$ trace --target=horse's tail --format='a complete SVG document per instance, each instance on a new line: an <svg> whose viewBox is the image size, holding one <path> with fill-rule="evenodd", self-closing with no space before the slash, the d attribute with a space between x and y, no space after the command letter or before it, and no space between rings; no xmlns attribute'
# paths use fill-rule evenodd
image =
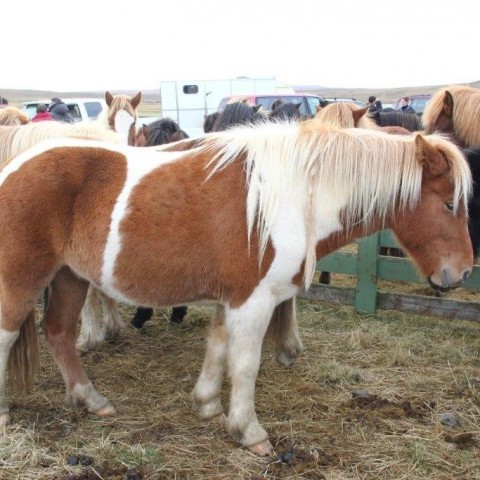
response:
<svg viewBox="0 0 480 480"><path fill-rule="evenodd" d="M18 337L10 352L8 363L9 381L10 387L22 392L31 388L38 373L39 369L39 356L38 339L36 331L35 318L35 312L33 309L28 315L22 326Z"/></svg>

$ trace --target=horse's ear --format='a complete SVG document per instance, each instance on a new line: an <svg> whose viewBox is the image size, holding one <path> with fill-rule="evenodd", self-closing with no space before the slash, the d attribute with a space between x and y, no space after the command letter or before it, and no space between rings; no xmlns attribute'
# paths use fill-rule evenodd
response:
<svg viewBox="0 0 480 480"><path fill-rule="evenodd" d="M252 106L252 109L253 113L257 113L260 110L261 106L262 105L256 105Z"/></svg>
<svg viewBox="0 0 480 480"><path fill-rule="evenodd" d="M141 92L138 92L131 100L130 102L133 108L136 109L140 103L141 101L142 96Z"/></svg>
<svg viewBox="0 0 480 480"><path fill-rule="evenodd" d="M106 91L105 94L105 100L108 107L110 107L113 101L113 95L108 91Z"/></svg>
<svg viewBox="0 0 480 480"><path fill-rule="evenodd" d="M358 121L367 113L368 109L368 107L363 107L365 108L362 108L355 110L352 111L353 121L354 119L354 125L357 125Z"/></svg>
<svg viewBox="0 0 480 480"><path fill-rule="evenodd" d="M453 114L453 110L454 102L452 94L447 90L446 90L444 95L443 102L443 112L447 117L451 118Z"/></svg>
<svg viewBox="0 0 480 480"><path fill-rule="evenodd" d="M433 177L444 174L447 174L449 170L449 166L444 156L420 134L416 134L415 138L416 156L418 161L423 168L424 175Z"/></svg>
<svg viewBox="0 0 480 480"><path fill-rule="evenodd" d="M300 111L300 108L302 104L302 102L299 102L294 104L298 111L299 109Z"/></svg>

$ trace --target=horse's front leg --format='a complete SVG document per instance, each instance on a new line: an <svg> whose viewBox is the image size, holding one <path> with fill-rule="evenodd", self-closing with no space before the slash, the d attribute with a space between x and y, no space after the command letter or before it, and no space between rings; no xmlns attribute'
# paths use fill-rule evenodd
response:
<svg viewBox="0 0 480 480"><path fill-rule="evenodd" d="M106 340L112 340L118 337L121 330L125 327L125 323L120 314L116 301L110 298L103 294L100 294L100 296L103 308L103 319L105 326L106 330L105 335Z"/></svg>
<svg viewBox="0 0 480 480"><path fill-rule="evenodd" d="M211 322L209 336L207 342L207 347L202 369L192 394L192 399L202 418L209 419L217 418L223 421L225 419L220 399L221 387L226 364L228 343L228 334L225 325L225 308L219 305L215 315Z"/></svg>
<svg viewBox="0 0 480 480"><path fill-rule="evenodd" d="M97 315L97 306L99 301L98 296L98 290L90 284L89 286L87 295L81 311L81 327L76 346L79 351L83 352L87 352L94 349L105 340L105 327L99 319Z"/></svg>
<svg viewBox="0 0 480 480"><path fill-rule="evenodd" d="M246 447L254 453L260 455L269 455L274 453L266 432L258 422L254 406L254 397L255 385L260 363L262 343L275 306L275 298L263 289L258 288L251 297L239 308L226 310L226 325L229 337L228 360L229 372L231 379L231 395L228 425L231 434Z"/></svg>

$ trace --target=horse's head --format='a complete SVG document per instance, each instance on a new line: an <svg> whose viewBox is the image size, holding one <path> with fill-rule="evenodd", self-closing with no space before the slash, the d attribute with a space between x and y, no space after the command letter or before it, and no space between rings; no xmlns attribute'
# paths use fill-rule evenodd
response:
<svg viewBox="0 0 480 480"><path fill-rule="evenodd" d="M473 253L468 231L467 198L471 189L471 176L469 168L460 150L450 142L439 136L425 137L417 135L415 139L416 157L422 171L421 186L421 195L415 206L408 206L396 215L391 226L400 242L411 255L433 288L443 290L456 286L470 276L473 264Z"/></svg>
<svg viewBox="0 0 480 480"><path fill-rule="evenodd" d="M434 112L427 111L423 118L424 127L427 134L432 134L436 132L449 134L454 131L453 116L454 100L452 94L447 90L440 92L437 98L431 100L432 104L438 103L438 106Z"/></svg>
<svg viewBox="0 0 480 480"><path fill-rule="evenodd" d="M213 126L219 115L219 111L208 114L205 114L204 116L203 129L204 133L209 133L213 131Z"/></svg>
<svg viewBox="0 0 480 480"><path fill-rule="evenodd" d="M300 115L300 108L303 103L299 102L297 103L283 103L279 105L273 110L270 112L269 119L286 120L292 120L299 119Z"/></svg>
<svg viewBox="0 0 480 480"><path fill-rule="evenodd" d="M135 123L137 119L137 114L136 110L141 101L141 92L139 92L133 97L122 95L112 95L110 92L106 91L105 96L105 100L108 107L108 124L111 129L118 133L125 144L131 145L135 145Z"/></svg>
<svg viewBox="0 0 480 480"><path fill-rule="evenodd" d="M327 124L342 128L364 128L375 129L373 122L368 118L365 115L368 109L368 107L361 108L353 102L340 102L336 103L331 103L322 108L318 109L311 123L313 125Z"/></svg>
<svg viewBox="0 0 480 480"><path fill-rule="evenodd" d="M423 113L422 118L425 129L428 133L441 132L449 134L454 142L461 147L469 147L480 144L480 123L478 119L480 115L480 89L462 85L453 85L446 88L441 89L435 93L429 101Z"/></svg>

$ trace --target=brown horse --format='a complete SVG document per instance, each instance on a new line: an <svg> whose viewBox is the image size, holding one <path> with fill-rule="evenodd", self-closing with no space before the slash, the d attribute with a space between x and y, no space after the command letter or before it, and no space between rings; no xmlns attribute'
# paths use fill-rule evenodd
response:
<svg viewBox="0 0 480 480"><path fill-rule="evenodd" d="M220 395L224 371L228 366L231 382L230 413L226 422L233 437L257 454L271 454L272 448L254 410L254 389L260 361L262 341L276 306L293 297L302 286L310 286L317 259L360 237L386 227L391 228L433 287L444 289L458 285L469 276L474 261L467 226L466 201L471 189L470 169L456 146L438 136L397 136L361 129L320 128L301 124L268 123L258 126L240 127L206 136L192 150L171 152L62 139L39 145L13 159L0 172L0 204L9 206L0 210L0 427L9 420L6 386L7 359L10 355L9 371L20 386L28 384L36 359L32 309L43 289L51 283L52 293L44 320L45 337L65 380L68 401L101 415L114 414L114 407L97 392L84 371L75 348L76 324L90 282L114 299L137 305L166 306L208 301L219 304L212 322L205 359L193 396L203 418L224 418ZM291 345L292 338L285 338L285 349Z"/></svg>
<svg viewBox="0 0 480 480"><path fill-rule="evenodd" d="M474 146L480 144L480 89L466 86L449 86L451 87L441 89L434 94L428 103L423 113L422 120L427 133L441 132L450 135L453 141L463 148Z"/></svg>

